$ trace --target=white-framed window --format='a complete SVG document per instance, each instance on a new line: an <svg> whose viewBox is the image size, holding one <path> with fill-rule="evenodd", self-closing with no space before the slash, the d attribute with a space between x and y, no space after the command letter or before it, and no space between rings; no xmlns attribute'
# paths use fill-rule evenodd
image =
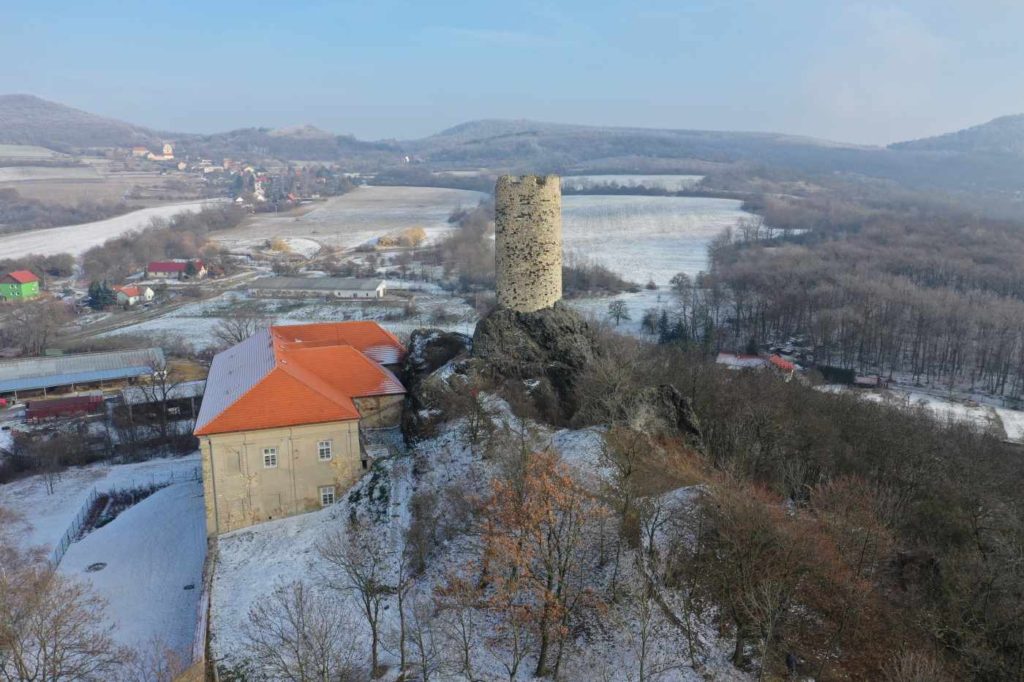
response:
<svg viewBox="0 0 1024 682"><path fill-rule="evenodd" d="M333 504L335 501L335 486L321 486L319 490L321 505L326 506Z"/></svg>
<svg viewBox="0 0 1024 682"><path fill-rule="evenodd" d="M270 448L263 448L263 462L264 468L278 468L278 449L272 447Z"/></svg>
<svg viewBox="0 0 1024 682"><path fill-rule="evenodd" d="M320 461L327 461L331 460L333 455L332 440L322 440L318 442L317 448L318 452L318 457Z"/></svg>

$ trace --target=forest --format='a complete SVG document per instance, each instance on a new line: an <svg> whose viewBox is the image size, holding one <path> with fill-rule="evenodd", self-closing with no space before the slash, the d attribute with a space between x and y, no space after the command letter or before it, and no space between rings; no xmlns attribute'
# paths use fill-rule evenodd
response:
<svg viewBox="0 0 1024 682"><path fill-rule="evenodd" d="M1024 384L1024 257L1024 225L926 205L880 205L832 197L822 198L763 198L746 205L761 217L719 237L710 250L712 283L729 302L728 314L718 321L723 335L732 345L779 342L795 336L813 350L815 362L892 376L900 373L914 381L975 388L1005 396L1019 396Z"/></svg>

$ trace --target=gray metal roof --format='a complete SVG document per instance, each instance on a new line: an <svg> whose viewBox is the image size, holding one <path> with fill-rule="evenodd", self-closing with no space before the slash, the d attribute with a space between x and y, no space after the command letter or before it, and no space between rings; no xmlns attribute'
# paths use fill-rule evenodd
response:
<svg viewBox="0 0 1024 682"><path fill-rule="evenodd" d="M330 277L314 278L292 277L269 277L256 280L251 284L251 288L257 289L278 290L344 291L374 291L385 282L381 279L367 279Z"/></svg>
<svg viewBox="0 0 1024 682"><path fill-rule="evenodd" d="M0 392L7 392L44 389L81 383L91 383L104 380L118 380L151 374L155 368L164 366L164 352L158 347L138 350L77 354L61 356L26 358L0 362Z"/></svg>
<svg viewBox="0 0 1024 682"><path fill-rule="evenodd" d="M177 400L203 396L206 382L202 380L183 382L167 387L166 396L163 395L163 391L158 385L147 389L140 386L133 386L125 387L122 391L122 399L126 404L135 405L152 403L155 397L158 401L166 400Z"/></svg>
<svg viewBox="0 0 1024 682"><path fill-rule="evenodd" d="M195 427L197 431L214 419L263 379L276 365L269 329L261 329L244 341L216 355L211 366L207 381L207 390L204 395Z"/></svg>

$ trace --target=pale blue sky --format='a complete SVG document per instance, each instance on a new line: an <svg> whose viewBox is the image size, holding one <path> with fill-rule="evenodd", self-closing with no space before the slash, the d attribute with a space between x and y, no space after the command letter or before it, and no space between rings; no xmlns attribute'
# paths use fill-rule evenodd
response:
<svg viewBox="0 0 1024 682"><path fill-rule="evenodd" d="M135 2L0 0L0 93L30 93L101 114L171 131L212 132L248 126L280 126L304 123L365 138L417 137L475 118L524 118L575 123L786 132L860 143L883 143L944 132L1024 110L1024 0L922 0L895 2L809 0L521 2L398 0L356 2L193 0Z"/></svg>

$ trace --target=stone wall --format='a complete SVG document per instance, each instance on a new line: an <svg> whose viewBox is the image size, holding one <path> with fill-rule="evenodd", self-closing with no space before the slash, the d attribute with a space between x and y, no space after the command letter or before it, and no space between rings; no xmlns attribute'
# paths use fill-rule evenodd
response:
<svg viewBox="0 0 1024 682"><path fill-rule="evenodd" d="M532 312L549 307L562 298L562 283L561 189L559 177L552 175L543 177L527 175L521 177L503 176L498 179L495 191L496 225L496 286L499 305L518 312Z"/></svg>

